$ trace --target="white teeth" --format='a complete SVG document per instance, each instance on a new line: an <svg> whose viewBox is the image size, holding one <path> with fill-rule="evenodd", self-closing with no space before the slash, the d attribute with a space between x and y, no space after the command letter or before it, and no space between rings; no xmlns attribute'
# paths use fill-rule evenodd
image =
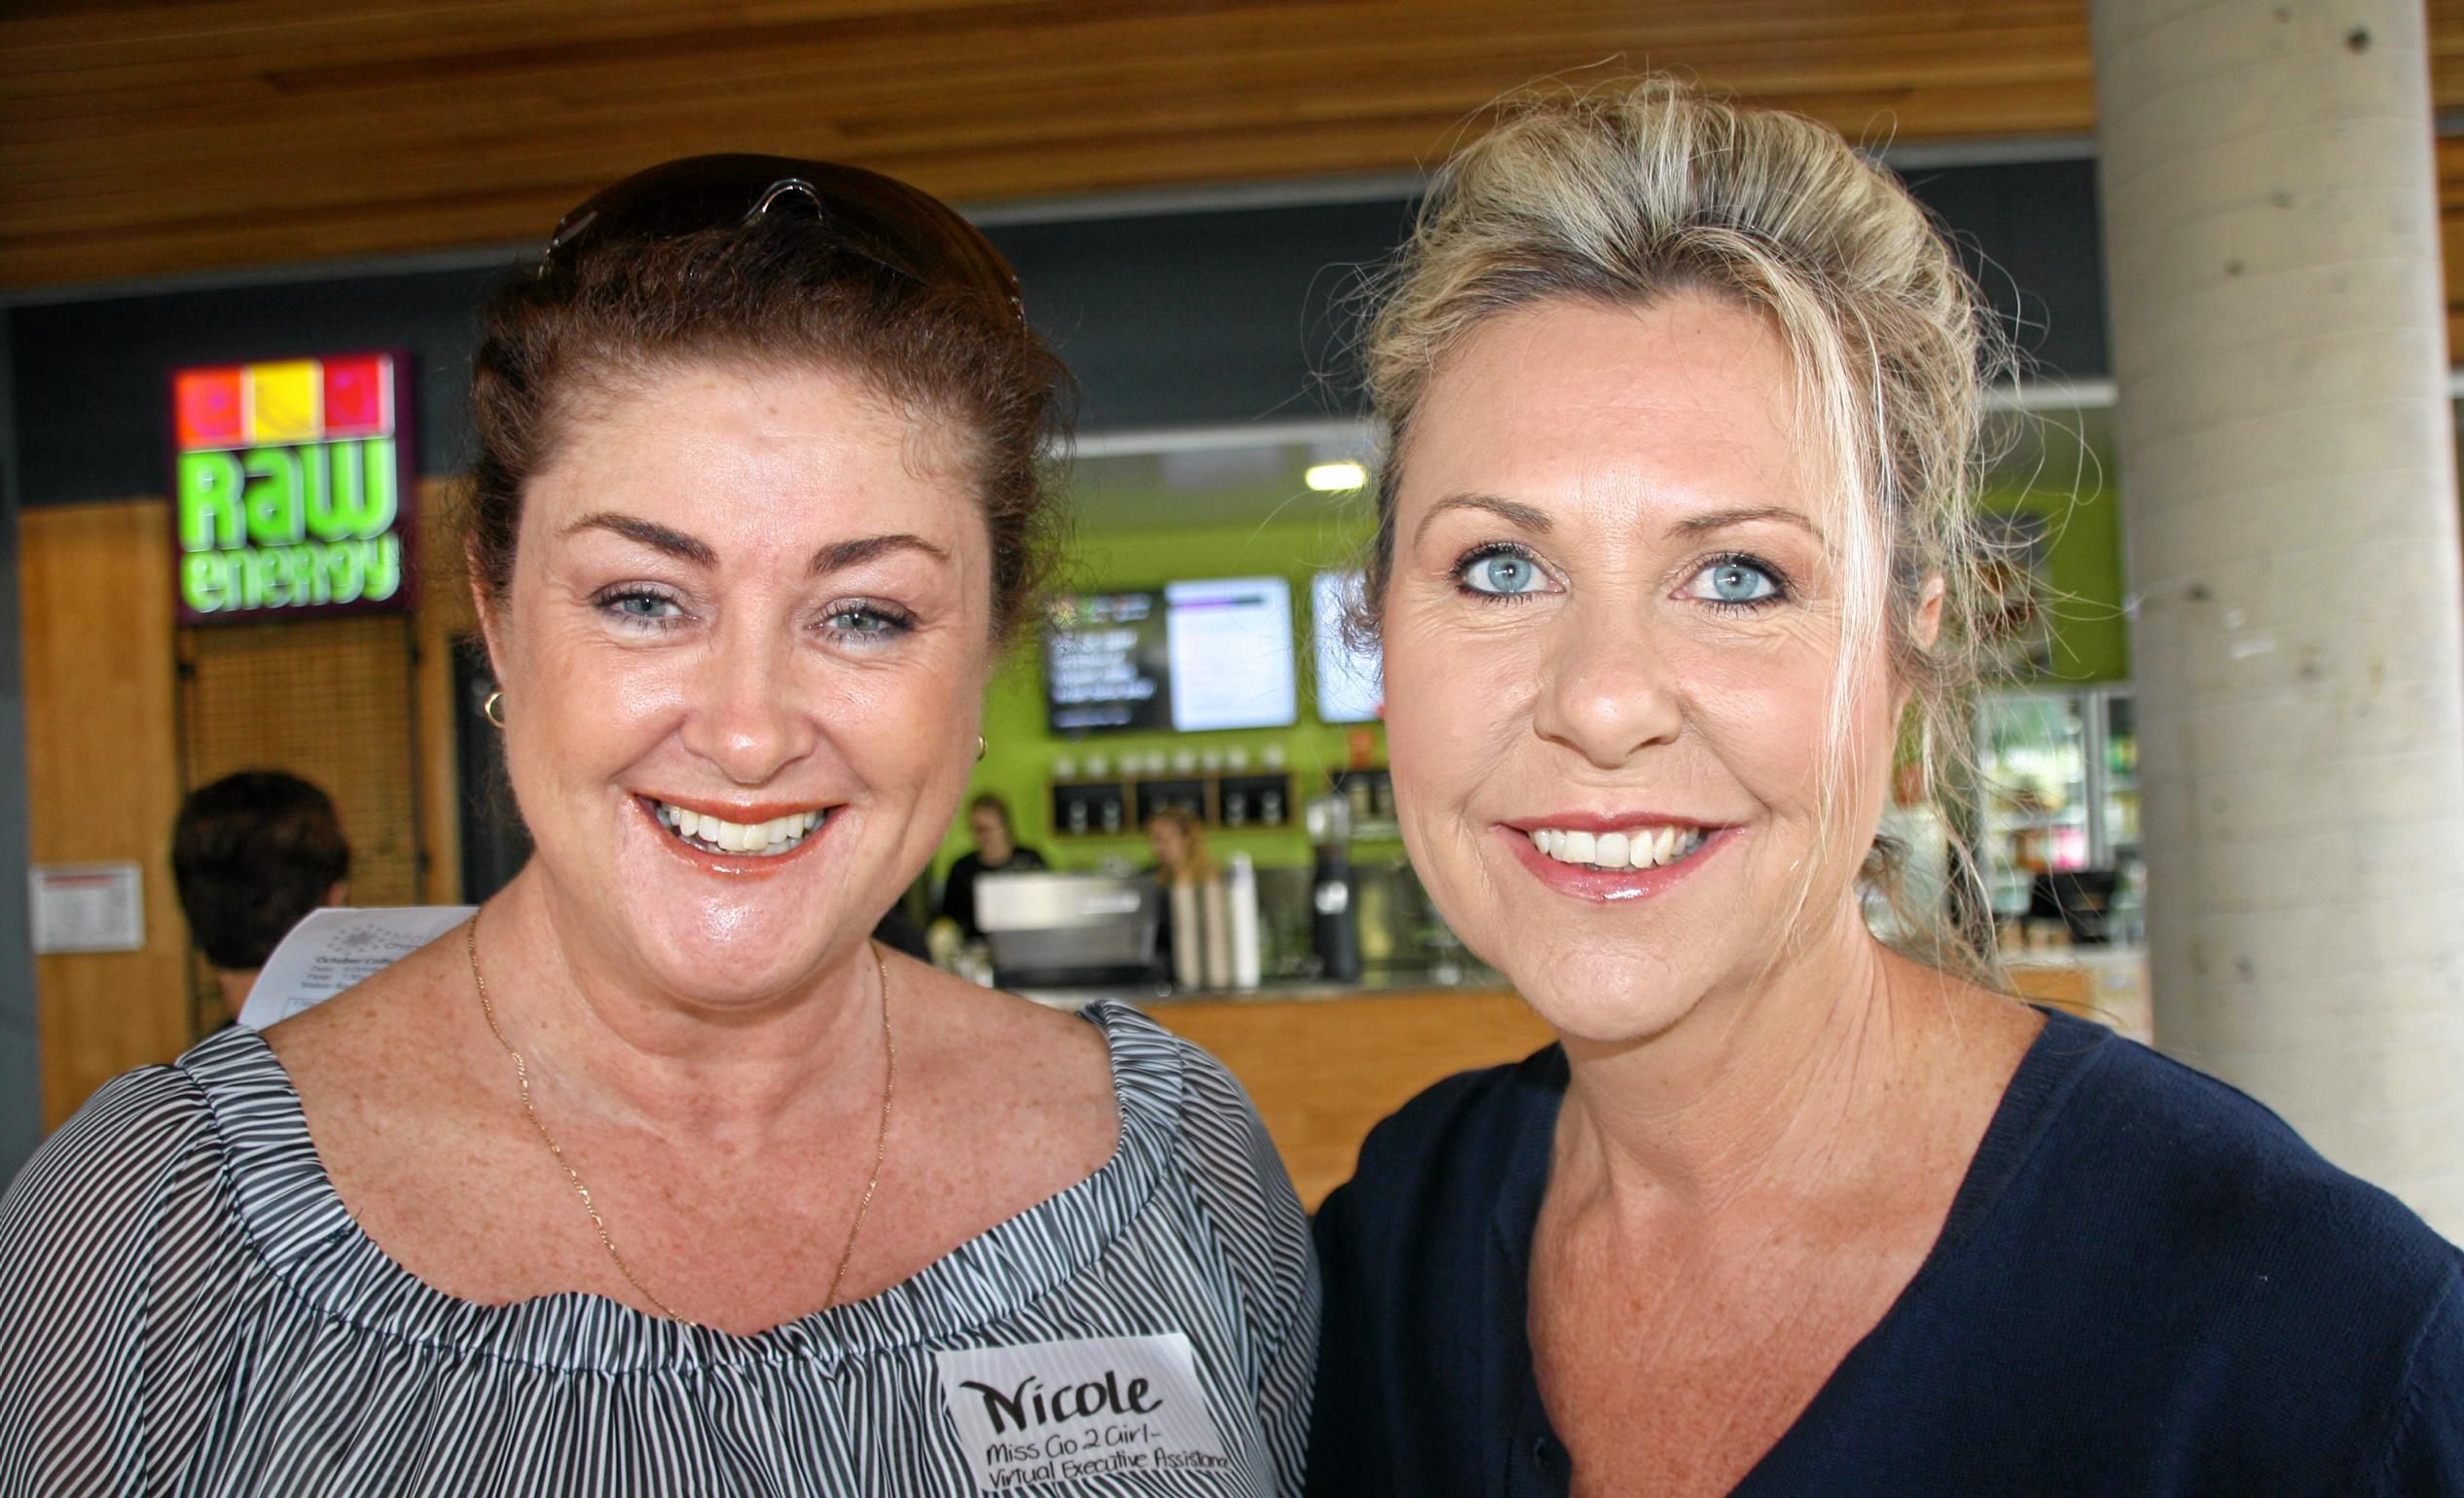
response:
<svg viewBox="0 0 2464 1498"><path fill-rule="evenodd" d="M1531 829L1528 834L1537 851L1558 862L1608 869L1643 869L1669 864L1687 857L1703 843L1706 834L1699 828L1669 826L1640 827L1595 834L1586 830L1544 827Z"/></svg>
<svg viewBox="0 0 2464 1498"><path fill-rule="evenodd" d="M738 823L712 815L652 801L657 819L689 842L707 851L775 856L792 849L826 819L822 809L785 815L757 822Z"/></svg>

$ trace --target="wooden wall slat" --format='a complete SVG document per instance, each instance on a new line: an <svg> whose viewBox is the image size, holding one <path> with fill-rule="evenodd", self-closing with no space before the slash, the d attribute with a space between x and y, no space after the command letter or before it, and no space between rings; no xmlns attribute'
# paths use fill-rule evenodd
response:
<svg viewBox="0 0 2464 1498"><path fill-rule="evenodd" d="M417 659L415 686L419 753L421 841L425 861L419 900L431 904L458 903L462 899L460 820L462 786L456 750L453 651L459 639L477 635L474 615L458 558L457 512L459 484L426 480L420 484L419 540L420 603L416 621Z"/></svg>
<svg viewBox="0 0 2464 1498"><path fill-rule="evenodd" d="M2464 137L2443 137L2436 143L2442 228L2442 243L2448 330L2448 358L2451 365L2464 353Z"/></svg>
<svg viewBox="0 0 2464 1498"><path fill-rule="evenodd" d="M56 1126L101 1083L132 1067L170 1060L192 1041L187 940L169 874L169 833L181 797L172 629L172 535L167 506L154 502L28 509L18 519L30 843L35 862L137 861L143 881L146 947L140 952L41 956L34 961L46 1128Z"/></svg>

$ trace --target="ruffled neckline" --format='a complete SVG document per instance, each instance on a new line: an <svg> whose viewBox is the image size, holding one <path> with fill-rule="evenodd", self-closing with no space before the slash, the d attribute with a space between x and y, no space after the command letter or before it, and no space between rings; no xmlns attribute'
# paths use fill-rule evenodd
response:
<svg viewBox="0 0 2464 1498"><path fill-rule="evenodd" d="M970 1331L1032 1305L1085 1271L1130 1226L1163 1181L1176 1144L1183 1084L1179 1042L1147 1016L1124 1005L1104 1001L1082 1011L1105 1035L1120 1123L1112 1156L1083 1181L961 1243L915 1274L864 1299L815 1311L760 1333L742 1334L658 1316L593 1292L565 1292L504 1304L470 1301L435 1289L396 1261L363 1230L340 1197L312 1144L298 1094L278 1057L255 1031L236 1027L201 1042L177 1063L199 1086L223 1150L225 1180L248 1244L285 1294L325 1319L436 1350L554 1370L609 1373L806 1363L825 1366L926 1342L962 1342Z"/></svg>

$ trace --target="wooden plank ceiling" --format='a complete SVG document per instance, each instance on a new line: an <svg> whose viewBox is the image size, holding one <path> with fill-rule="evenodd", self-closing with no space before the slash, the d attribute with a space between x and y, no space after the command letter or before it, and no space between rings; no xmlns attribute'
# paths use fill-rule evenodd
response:
<svg viewBox="0 0 2464 1498"><path fill-rule="evenodd" d="M1611 60L1684 68L1711 87L1815 114L1855 137L1923 140L2091 132L2094 113L2084 0L1642 0L1540 4L1528 0L14 0L0 23L0 290L530 240L595 186L657 159L702 151L752 149L858 161L968 203L1151 186L1412 169L1432 160L1476 107L1516 84ZM2441 107L2464 105L2464 0L2433 0ZM2464 197L2464 155L2446 172L2451 223Z"/></svg>

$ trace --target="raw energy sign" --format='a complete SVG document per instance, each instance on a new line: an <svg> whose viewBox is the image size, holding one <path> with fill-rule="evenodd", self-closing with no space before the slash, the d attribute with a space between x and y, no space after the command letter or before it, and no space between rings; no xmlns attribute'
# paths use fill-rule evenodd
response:
<svg viewBox="0 0 2464 1498"><path fill-rule="evenodd" d="M373 609L407 609L412 605L407 422L398 420L397 361L391 354L372 353L183 370L173 376L179 612L184 623Z"/></svg>

